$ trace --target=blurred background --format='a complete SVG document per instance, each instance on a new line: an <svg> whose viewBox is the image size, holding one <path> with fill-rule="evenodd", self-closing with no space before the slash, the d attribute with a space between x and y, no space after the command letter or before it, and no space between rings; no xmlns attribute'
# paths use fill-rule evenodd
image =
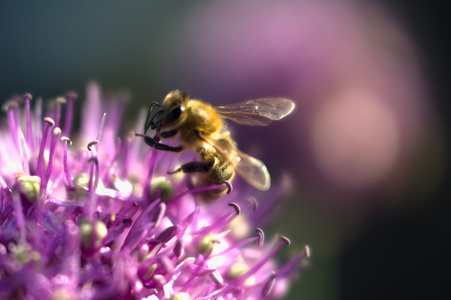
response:
<svg viewBox="0 0 451 300"><path fill-rule="evenodd" d="M446 289L451 273L451 223L448 146L450 79L450 34L447 7L422 1L333 1L295 0L259 1L137 1L133 2L105 1L78 2L74 1L0 1L0 101L5 101L15 94L29 92L36 98L52 99L74 89L83 100L86 85L91 79L99 82L106 92L128 90L130 97L124 129L131 128L138 112L152 101L161 101L169 90L180 89L216 105L263 97L288 97L296 102L296 110L285 119L266 128L230 127L241 149L263 160L271 173L274 186L284 184L277 217L266 229L290 237L293 244L284 254L288 256L299 252L306 243L311 249L310 266L293 285L285 299L344 299L445 298L451 295Z"/></svg>

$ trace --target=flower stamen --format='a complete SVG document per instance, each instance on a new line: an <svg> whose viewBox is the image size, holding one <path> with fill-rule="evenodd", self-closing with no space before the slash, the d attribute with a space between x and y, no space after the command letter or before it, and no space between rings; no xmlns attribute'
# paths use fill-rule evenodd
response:
<svg viewBox="0 0 451 300"><path fill-rule="evenodd" d="M32 98L31 94L27 93L23 95L23 100L25 104L26 123L27 133L27 140L28 146L32 152L30 153L34 153L34 147L33 136L32 127L31 114L30 103L32 99Z"/></svg>
<svg viewBox="0 0 451 300"><path fill-rule="evenodd" d="M291 243L290 239L286 238L288 237L282 236L281 235L281 240L288 246L292 245L291 244Z"/></svg>
<svg viewBox="0 0 451 300"><path fill-rule="evenodd" d="M18 106L17 102L13 100L9 100L3 104L2 109L4 111L7 113L8 122L10 126L10 130L12 134L15 145L17 149L19 149L18 128L16 122L17 119L16 112Z"/></svg>
<svg viewBox="0 0 451 300"><path fill-rule="evenodd" d="M257 227L256 230L258 234L258 239L257 244L259 248L261 248L264 242L264 238L265 238L264 232L261 228Z"/></svg>
<svg viewBox="0 0 451 300"><path fill-rule="evenodd" d="M64 104L66 104L66 99L62 97L58 97L56 100L55 120L55 125L59 127L60 127L61 113L61 106Z"/></svg>
<svg viewBox="0 0 451 300"><path fill-rule="evenodd" d="M46 117L44 119L45 124L39 151L38 158L36 173L39 177L43 178L45 173L45 165L44 156L45 146L48 134L50 127L54 126L55 123L52 118Z"/></svg>
<svg viewBox="0 0 451 300"><path fill-rule="evenodd" d="M75 191L74 183L73 182L71 177L69 173L68 162L68 155L67 151L68 145L72 145L72 142L68 137L64 136L62 137L61 138L61 142L62 141L64 145L63 150L64 151L63 158L63 167L65 176L69 186L69 188L71 191Z"/></svg>
<svg viewBox="0 0 451 300"><path fill-rule="evenodd" d="M254 211L256 211L258 208L258 204L257 200L253 197L249 196L251 197L247 197L246 200L252 204L253 210Z"/></svg>
<svg viewBox="0 0 451 300"><path fill-rule="evenodd" d="M229 202L228 205L229 206L235 209L236 215L239 215L241 212L240 206L237 203L233 202Z"/></svg>
<svg viewBox="0 0 451 300"><path fill-rule="evenodd" d="M90 177L88 185L88 192L95 191L96 191L98 186L99 180L99 162L97 157L95 156L93 156L88 159L88 163L92 163L90 165ZM94 177L94 182L93 180Z"/></svg>
<svg viewBox="0 0 451 300"><path fill-rule="evenodd" d="M282 242L274 249L263 259L255 265L247 272L243 275L237 279L235 283L238 285L240 283L244 283L247 279L253 275L268 261L279 251L284 244L286 245L286 238L281 238Z"/></svg>
<svg viewBox="0 0 451 300"><path fill-rule="evenodd" d="M276 272L277 276L281 276L282 275L286 272L296 263L306 257L307 258L311 257L310 256L310 250L308 246L305 246L304 252L292 260L281 268Z"/></svg>
<svg viewBox="0 0 451 300"><path fill-rule="evenodd" d="M90 141L87 146L87 150L89 151L93 151L93 147L92 149L93 146L98 144L99 142L99 140L92 140L94 141Z"/></svg>
<svg viewBox="0 0 451 300"><path fill-rule="evenodd" d="M67 101L65 113L65 119L63 131L64 136L70 136L71 128L72 124L73 108L73 104L74 100L78 98L78 95L74 92L68 92L65 96L65 97Z"/></svg>
<svg viewBox="0 0 451 300"><path fill-rule="evenodd" d="M264 296L265 297L269 295L275 283L276 279L276 274L273 270L270 275L267 282L266 283L262 291L262 296Z"/></svg>
<svg viewBox="0 0 451 300"><path fill-rule="evenodd" d="M50 176L51 175L53 158L55 152L56 144L57 140L61 133L61 128L57 127L53 130L53 134L51 140L51 145L50 150L48 163L46 175L44 179L42 180L43 182L42 191L46 190Z"/></svg>

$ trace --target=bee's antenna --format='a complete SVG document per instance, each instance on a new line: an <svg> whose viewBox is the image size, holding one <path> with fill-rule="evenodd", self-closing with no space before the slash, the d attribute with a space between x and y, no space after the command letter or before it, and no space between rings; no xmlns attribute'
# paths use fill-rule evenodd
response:
<svg viewBox="0 0 451 300"><path fill-rule="evenodd" d="M162 105L156 102L152 102L149 108L146 118L144 130L144 134L145 134L151 125L152 121L152 119L150 119L151 112L152 110L154 105L161 107Z"/></svg>

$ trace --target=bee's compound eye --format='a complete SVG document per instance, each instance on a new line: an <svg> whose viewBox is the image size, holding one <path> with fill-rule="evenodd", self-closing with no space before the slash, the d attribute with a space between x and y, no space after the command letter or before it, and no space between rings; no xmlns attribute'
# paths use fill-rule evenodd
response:
<svg viewBox="0 0 451 300"><path fill-rule="evenodd" d="M185 109L184 106L177 106L168 113L166 117L167 122L169 123L177 120Z"/></svg>

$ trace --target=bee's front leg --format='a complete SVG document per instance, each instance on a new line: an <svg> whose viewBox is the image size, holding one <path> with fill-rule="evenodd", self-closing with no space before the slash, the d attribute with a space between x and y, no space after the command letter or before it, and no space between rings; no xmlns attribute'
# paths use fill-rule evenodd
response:
<svg viewBox="0 0 451 300"><path fill-rule="evenodd" d="M215 160L213 160L209 162L191 162L183 164L181 167L173 171L168 171L167 173L171 175L179 172L188 173L193 173L197 172L201 173L205 173L211 169L214 165L215 164Z"/></svg>
<svg viewBox="0 0 451 300"><path fill-rule="evenodd" d="M174 129L172 130L158 133L160 134L158 135L162 138L167 138L175 136L177 133L177 129Z"/></svg>
<svg viewBox="0 0 451 300"><path fill-rule="evenodd" d="M181 146L174 147L164 144L157 142L152 138L148 136L136 133L134 134L137 136L143 137L144 140L147 145L158 150L175 152L179 152L183 150L184 148Z"/></svg>

